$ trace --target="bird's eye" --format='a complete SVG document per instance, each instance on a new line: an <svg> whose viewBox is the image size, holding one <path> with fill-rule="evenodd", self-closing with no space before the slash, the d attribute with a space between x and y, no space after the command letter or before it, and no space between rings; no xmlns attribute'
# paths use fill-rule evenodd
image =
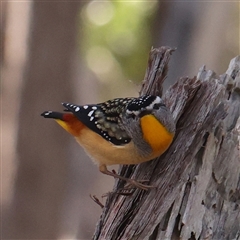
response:
<svg viewBox="0 0 240 240"><path fill-rule="evenodd" d="M131 113L132 114L128 114L128 118L136 119L134 118L136 117L135 114Z"/></svg>
<svg viewBox="0 0 240 240"><path fill-rule="evenodd" d="M154 104L153 109L157 109L156 110L160 108L160 104Z"/></svg>

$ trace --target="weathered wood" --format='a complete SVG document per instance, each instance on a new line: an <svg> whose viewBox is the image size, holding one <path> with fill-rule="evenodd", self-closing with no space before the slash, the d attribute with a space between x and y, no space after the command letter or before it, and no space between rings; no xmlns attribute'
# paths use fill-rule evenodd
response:
<svg viewBox="0 0 240 240"><path fill-rule="evenodd" d="M142 87L140 93L140 95L149 94L160 96L162 96L162 85L164 81L166 78L168 70L168 63L170 59L170 55L176 50L169 47L162 47L160 48L153 48L150 53L149 57L148 64L144 79L142 83Z"/></svg>
<svg viewBox="0 0 240 240"><path fill-rule="evenodd" d="M125 196L114 193L110 194L95 232L94 239L214 239L238 239L240 235L240 166L239 143L237 128L237 122L240 118L240 55L232 60L226 73L219 77L213 72L202 67L195 78L181 78L164 94L163 99L172 112L177 125L175 140L166 153L157 159L135 166L124 166L120 168L120 174L137 179L145 179L150 180L150 184L157 187L148 191L137 189L129 196ZM157 81L165 79L166 73L163 69L167 69L167 65L171 48L163 48L151 51L149 63L141 93L161 94L161 84ZM160 59L161 64L161 77L157 72L159 68L152 64L156 59ZM113 192L124 186L124 182L116 180Z"/></svg>

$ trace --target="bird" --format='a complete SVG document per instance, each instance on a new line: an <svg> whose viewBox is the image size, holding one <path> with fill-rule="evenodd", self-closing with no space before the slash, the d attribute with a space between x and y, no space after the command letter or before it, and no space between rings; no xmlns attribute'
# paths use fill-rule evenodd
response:
<svg viewBox="0 0 240 240"><path fill-rule="evenodd" d="M75 137L77 142L82 146L85 151L98 166L100 172L125 181L131 185L141 189L147 190L152 187L134 179L127 178L108 170L107 166L116 164L125 165L134 165L151 160L163 154L168 149L172 142L176 131L176 126L172 115L170 111L159 96L149 95L145 95L138 97L116 98L98 104L80 105L69 103L62 103L65 112L46 111L41 114L44 118L50 118L56 120L57 123L69 133Z"/></svg>

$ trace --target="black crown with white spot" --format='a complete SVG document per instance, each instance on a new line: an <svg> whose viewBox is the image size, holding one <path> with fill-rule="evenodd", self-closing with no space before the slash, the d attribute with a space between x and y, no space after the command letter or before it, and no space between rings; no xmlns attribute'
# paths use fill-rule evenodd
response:
<svg viewBox="0 0 240 240"><path fill-rule="evenodd" d="M165 106L165 105L160 97L156 96L148 95L133 99L127 106L126 110L126 114L130 115L141 116L145 114L150 113L155 109L156 110L160 108L161 106Z"/></svg>
<svg viewBox="0 0 240 240"><path fill-rule="evenodd" d="M138 98L118 98L101 103L94 105L87 105L81 106L68 103L63 103L63 106L67 109L65 110L71 112L84 124L92 130L100 135L107 140L116 145L123 145L129 143L131 140L122 126L121 117L122 119L123 114L132 115L132 114L137 115L145 110L149 111L161 105L162 101L160 97L152 96L143 96Z"/></svg>

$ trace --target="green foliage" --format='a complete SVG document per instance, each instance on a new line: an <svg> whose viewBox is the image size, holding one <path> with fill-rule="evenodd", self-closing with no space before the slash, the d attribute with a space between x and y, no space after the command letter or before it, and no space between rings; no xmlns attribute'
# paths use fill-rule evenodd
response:
<svg viewBox="0 0 240 240"><path fill-rule="evenodd" d="M151 41L150 24L156 8L157 2L147 1L132 1L128 2L118 1L91 1L90 3L86 4L82 11L81 15L83 23L83 39L81 39L82 49L86 57L88 66L96 75L99 79L101 81L107 82L114 78L125 79L131 79L140 81L143 79L149 51L151 47Z"/></svg>

